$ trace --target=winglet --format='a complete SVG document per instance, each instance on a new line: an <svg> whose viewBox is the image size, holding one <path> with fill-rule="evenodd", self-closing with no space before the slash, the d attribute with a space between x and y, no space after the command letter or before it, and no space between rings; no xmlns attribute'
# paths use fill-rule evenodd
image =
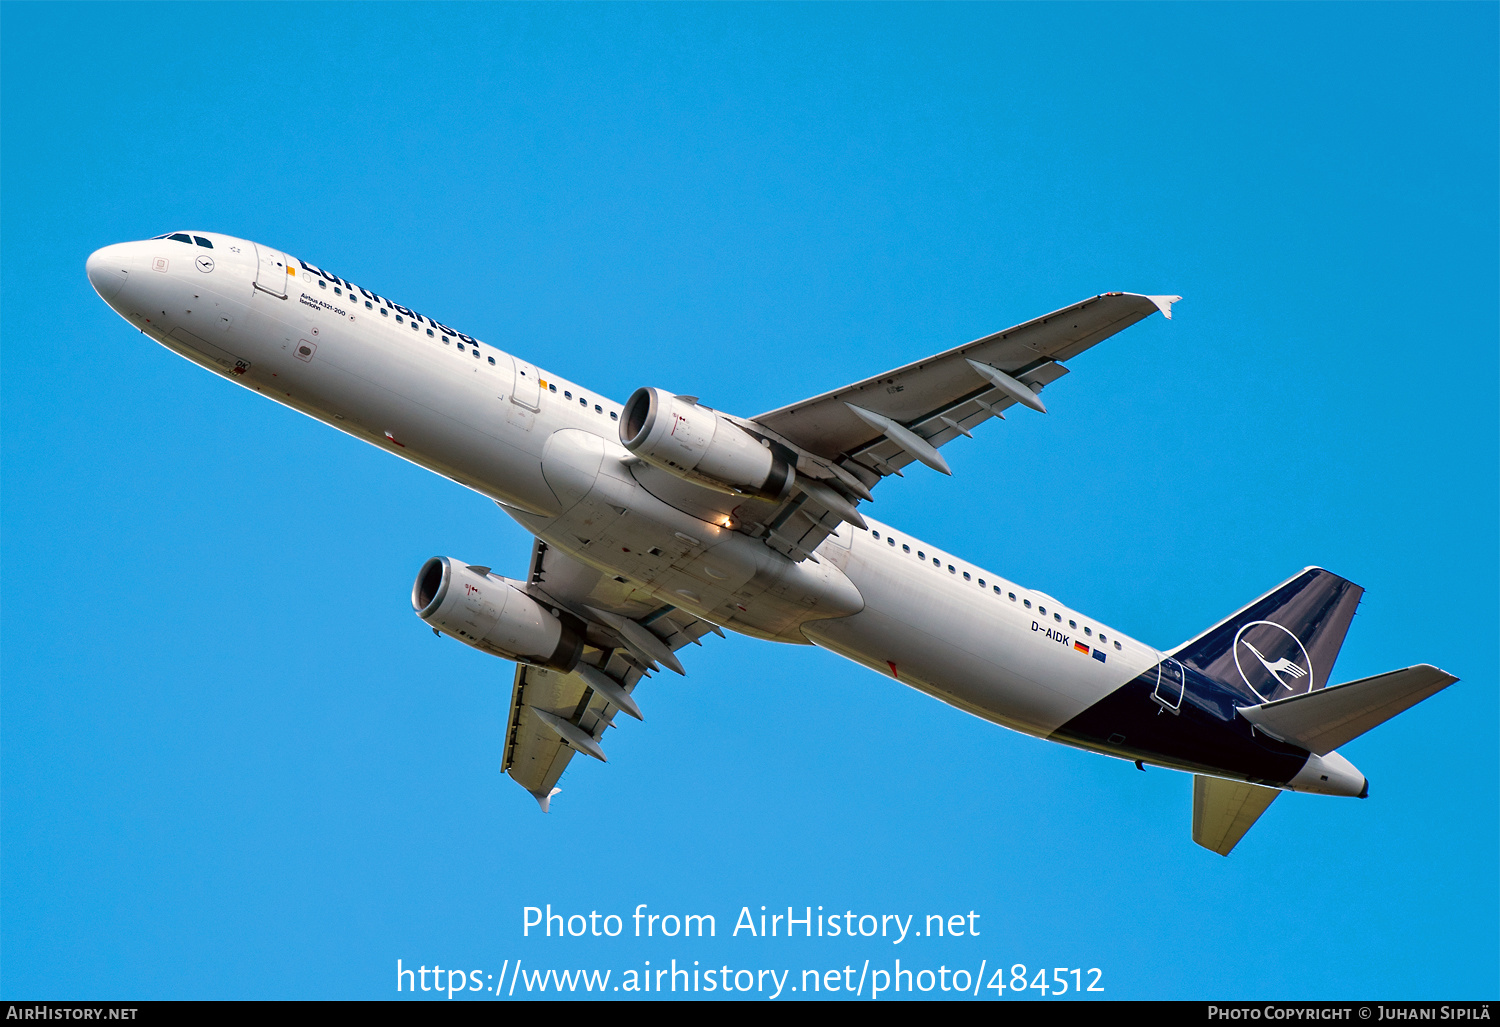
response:
<svg viewBox="0 0 1500 1027"><path fill-rule="evenodd" d="M1151 295L1146 297L1158 308L1166 319L1172 319L1172 307L1173 303L1182 301L1182 296Z"/></svg>
<svg viewBox="0 0 1500 1027"><path fill-rule="evenodd" d="M555 786L548 794L544 795L533 793L533 796L537 801L543 813L548 813L551 799L555 796L560 793L561 789Z"/></svg>

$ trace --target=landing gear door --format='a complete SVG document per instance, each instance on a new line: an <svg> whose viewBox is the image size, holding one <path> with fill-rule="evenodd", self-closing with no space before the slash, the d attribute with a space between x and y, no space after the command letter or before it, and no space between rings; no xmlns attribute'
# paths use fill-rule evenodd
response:
<svg viewBox="0 0 1500 1027"><path fill-rule="evenodd" d="M1175 714L1179 713L1185 689L1185 671L1179 662L1171 658L1164 658L1158 666L1158 677L1152 698L1167 711Z"/></svg>
<svg viewBox="0 0 1500 1027"><path fill-rule="evenodd" d="M287 280L288 276L284 254L257 243L255 247L258 259L258 267L255 287L274 296L285 298L287 294Z"/></svg>

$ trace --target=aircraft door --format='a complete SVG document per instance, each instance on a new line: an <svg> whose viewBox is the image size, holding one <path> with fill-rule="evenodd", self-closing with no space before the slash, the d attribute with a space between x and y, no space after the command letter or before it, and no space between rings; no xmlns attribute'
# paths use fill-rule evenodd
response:
<svg viewBox="0 0 1500 1027"><path fill-rule="evenodd" d="M1158 676L1152 698L1165 709L1174 714L1179 713L1185 689L1185 670L1179 662L1171 658L1164 658L1158 666Z"/></svg>
<svg viewBox="0 0 1500 1027"><path fill-rule="evenodd" d="M254 287L280 298L285 298L287 294L286 281L288 277L284 254L257 243L255 247L258 259L258 269Z"/></svg>
<svg viewBox="0 0 1500 1027"><path fill-rule="evenodd" d="M514 358L516 374L511 396L513 402L532 411L539 410L540 383L537 370L527 362Z"/></svg>

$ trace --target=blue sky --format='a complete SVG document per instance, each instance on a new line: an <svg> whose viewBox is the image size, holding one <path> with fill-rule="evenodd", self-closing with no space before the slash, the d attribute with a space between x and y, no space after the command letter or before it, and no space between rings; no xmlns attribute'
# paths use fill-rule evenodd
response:
<svg viewBox="0 0 1500 1027"><path fill-rule="evenodd" d="M794 970L873 967L1101 967L1106 997L1495 997L1500 979L1497 610L1497 8L1492 5L9 5L0 6L0 213L3 224L0 732L0 994L7 998L392 997L396 958L406 966L642 969L646 960ZM483 499L205 373L135 334L88 288L82 262L95 247L191 226L275 244L614 397L653 384L750 416L1108 290L1183 294L1174 322L1153 318L1075 360L1043 417L1017 416L947 450L952 480L920 470L882 487L874 515L1160 647L1175 645L1309 563L1329 567L1368 589L1334 674L1338 681L1431 661L1461 683L1341 750L1372 780L1368 801L1283 796L1227 860L1189 842L1190 779L1052 745L980 722L823 652L732 638L689 653L688 675L641 690L647 720L610 733L610 766L575 759L549 817L498 770L511 667L431 634L409 611L410 579L434 553L522 572L529 538ZM906 914L979 912L980 937L887 941L726 937L742 905ZM713 941L522 938L523 906L715 914Z"/></svg>

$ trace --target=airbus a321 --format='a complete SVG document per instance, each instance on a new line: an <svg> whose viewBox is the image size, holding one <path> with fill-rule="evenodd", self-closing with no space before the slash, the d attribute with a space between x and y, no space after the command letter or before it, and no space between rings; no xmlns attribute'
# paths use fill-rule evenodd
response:
<svg viewBox="0 0 1500 1027"><path fill-rule="evenodd" d="M416 615L435 631L516 665L501 768L547 809L574 754L605 760L605 733L621 715L642 720L641 684L663 668L682 674L681 647L727 630L771 641L820 646L992 723L1102 754L1193 773L1192 839L1226 856L1281 791L1366 797L1367 780L1336 748L1457 680L1427 664L1331 686L1330 675L1363 589L1326 569L1307 567L1182 645L1162 652L1044 593L1027 588L861 512L884 479L911 471L950 473L941 448L1007 413L1045 414L1042 394L1090 347L1158 312L1169 319L1175 297L1108 292L916 362L750 418L718 410L697 398L643 386L621 403L314 265L264 245L211 232L185 231L104 247L87 258L87 277L104 302L151 340L212 372L485 495L536 537L526 578L508 579L477 563L437 556L420 567L410 596Z"/></svg>

